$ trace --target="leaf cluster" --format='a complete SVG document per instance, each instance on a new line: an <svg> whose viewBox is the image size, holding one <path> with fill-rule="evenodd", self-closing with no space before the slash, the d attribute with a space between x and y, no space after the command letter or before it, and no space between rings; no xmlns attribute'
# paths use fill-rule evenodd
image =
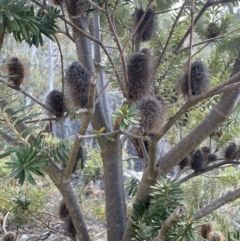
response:
<svg viewBox="0 0 240 241"><path fill-rule="evenodd" d="M132 104L130 107L126 104L123 105L123 106L114 113L111 115L118 120L120 120L120 125L119 123L120 129L121 131L125 131L130 125L137 127L138 127L139 122L138 121L138 115L137 117L138 112L136 104Z"/></svg>
<svg viewBox="0 0 240 241"><path fill-rule="evenodd" d="M10 159L10 160L6 162L6 167L12 170L10 174L5 177L8 178L13 178L18 179L19 182L22 186L26 178L32 185L33 185L37 184L32 175L32 173L38 176L43 177L44 177L44 173L41 168L43 166L46 164L46 161L40 159L39 154L41 152L42 144L41 140L36 141L22 147L14 147L10 149L12 153L14 150L14 154L11 154ZM9 148L5 151L9 154Z"/></svg>
<svg viewBox="0 0 240 241"><path fill-rule="evenodd" d="M183 206L181 205L182 197L182 191L176 181L168 179L162 179L157 182L157 184L151 188L153 188L153 192L150 199L143 202L137 201L133 207L133 214L131 218L132 220L134 229L131 231L134 233L134 237L132 240L138 241L143 240L149 241L153 239L157 234L166 220L173 212L178 206ZM168 238L175 241L180 240L195 240L196 234L195 236L194 230L193 223L191 219L191 215L185 215L178 221L171 222L171 226L167 233L165 238Z"/></svg>
<svg viewBox="0 0 240 241"><path fill-rule="evenodd" d="M43 39L42 34L53 40L54 40L53 35L59 28L55 23L56 18L61 17L60 12L57 8L51 7L49 8L47 14L40 10L36 13L33 5L25 5L23 0L19 0L17 1L13 0L7 1L9 0L0 0L0 34L4 34L5 32L12 33L16 41L19 42L26 41L30 46L34 44L37 48L39 45L43 46Z"/></svg>

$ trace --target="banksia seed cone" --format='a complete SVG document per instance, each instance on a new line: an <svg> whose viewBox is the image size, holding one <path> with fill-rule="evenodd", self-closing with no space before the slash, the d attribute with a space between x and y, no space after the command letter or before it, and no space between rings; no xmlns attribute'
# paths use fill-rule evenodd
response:
<svg viewBox="0 0 240 241"><path fill-rule="evenodd" d="M77 236L76 235L76 231L71 218L69 214L64 220L64 228L67 233L73 237Z"/></svg>
<svg viewBox="0 0 240 241"><path fill-rule="evenodd" d="M69 215L69 212L66 206L64 201L63 200L60 202L59 211L59 215L60 219L64 219L65 218Z"/></svg>
<svg viewBox="0 0 240 241"><path fill-rule="evenodd" d="M209 72L207 68L203 62L199 60L191 64L191 76L190 80L191 84L191 91L193 96L198 95L206 91L209 85ZM189 92L188 85L188 71L187 69L183 77L180 82L181 87L181 91L184 96L188 96Z"/></svg>
<svg viewBox="0 0 240 241"><path fill-rule="evenodd" d="M147 133L148 134L159 134L166 120L166 108L165 103L159 96L159 99L153 97L149 98L150 97L144 97L144 98L140 100L138 104L138 108L140 113L140 120L139 124L142 131Z"/></svg>
<svg viewBox="0 0 240 241"><path fill-rule="evenodd" d="M51 113L57 117L59 117L63 116L65 109L63 98L62 92L61 92L57 90L53 90L47 94L45 102L47 106L51 109Z"/></svg>
<svg viewBox="0 0 240 241"><path fill-rule="evenodd" d="M212 223L208 223L206 224L202 224L204 225L200 226L199 230L199 234L202 238L207 239L207 238L212 231L213 230Z"/></svg>
<svg viewBox="0 0 240 241"><path fill-rule="evenodd" d="M192 157L191 164L191 168L196 172L201 170L203 165L203 155L200 149L196 150Z"/></svg>
<svg viewBox="0 0 240 241"><path fill-rule="evenodd" d="M225 237L224 236L221 232L214 231L212 232L208 235L206 239L209 241L225 241Z"/></svg>
<svg viewBox="0 0 240 241"><path fill-rule="evenodd" d="M17 241L15 233L11 232L8 232L2 237L2 241Z"/></svg>
<svg viewBox="0 0 240 241"><path fill-rule="evenodd" d="M11 82L15 85L14 86L19 88L22 83L25 76L25 69L23 63L18 58L14 57L10 59L9 58L7 65L8 74L11 75L18 75L15 77L10 77L9 80Z"/></svg>
<svg viewBox="0 0 240 241"><path fill-rule="evenodd" d="M187 158L186 156L179 164L180 169L184 169L187 165L188 167L189 160L188 156Z"/></svg>
<svg viewBox="0 0 240 241"><path fill-rule="evenodd" d="M228 147L227 147L225 151L225 156L224 154L225 158L229 158L237 149L237 145L233 142L231 142Z"/></svg>
<svg viewBox="0 0 240 241"><path fill-rule="evenodd" d="M133 100L134 101L141 99L143 97L148 95L151 89L152 85L151 76L152 78L152 72L154 64L153 65L152 57L146 49L144 49L144 50L138 53L133 54L130 58L128 62L127 68L128 70L128 95L129 99Z"/></svg>
<svg viewBox="0 0 240 241"><path fill-rule="evenodd" d="M210 148L206 146L205 146L201 148L201 150L203 154L204 155L208 155L210 152Z"/></svg>
<svg viewBox="0 0 240 241"><path fill-rule="evenodd" d="M88 94L90 78L91 76L89 72L80 62L76 61L75 61L67 68L65 77L66 85L65 84L66 89L65 94L66 92L66 98L68 98L72 100L75 107L80 108L84 108L86 105L88 101Z"/></svg>
<svg viewBox="0 0 240 241"><path fill-rule="evenodd" d="M213 38L218 36L220 32L220 28L218 24L214 22L210 22L212 23L209 23L206 29L206 37L209 38Z"/></svg>
<svg viewBox="0 0 240 241"><path fill-rule="evenodd" d="M153 9L148 9L146 13L144 18L138 28L136 32L137 36L141 37L141 38L143 42L148 41L150 40L153 34L154 26L154 13ZM144 13L143 9L135 9L135 15L134 13L135 19L135 26L136 26L143 15Z"/></svg>
<svg viewBox="0 0 240 241"><path fill-rule="evenodd" d="M207 160L208 162L212 162L217 161L217 156L214 154L208 154L207 156Z"/></svg>

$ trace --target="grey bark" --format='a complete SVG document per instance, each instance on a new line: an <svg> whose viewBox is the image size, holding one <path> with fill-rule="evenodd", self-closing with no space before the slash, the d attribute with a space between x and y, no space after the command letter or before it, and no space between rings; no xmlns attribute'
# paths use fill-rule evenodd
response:
<svg viewBox="0 0 240 241"><path fill-rule="evenodd" d="M99 142L101 149L103 161L104 173L105 189L107 220L107 224L108 228L107 232L109 241L117 241L121 240L124 230L126 221L125 214L125 201L123 183L123 175L121 153L121 146L120 141L118 135L116 135L115 142L111 142L107 141L105 137L99 138ZM78 59L91 73L94 73L94 68L91 50L91 44L89 39L75 29L74 30L74 38L76 46L77 51ZM68 7L68 11L71 19L73 23L83 30L88 32L88 16L73 18L76 16L81 16L82 12L81 8L77 8L71 5L76 1L67 0L66 2ZM103 127L105 127L105 132L109 132L110 129L106 120L104 110L102 105L100 101L95 105L95 112L92 118L91 122L93 129L98 130ZM79 224L73 218L74 226ZM79 206L75 207L79 209Z"/></svg>
<svg viewBox="0 0 240 241"><path fill-rule="evenodd" d="M101 54L101 50L100 45L94 42L94 59L96 66L95 70L98 77L98 82L99 92L102 90L106 83L105 78L105 74L103 68L103 66L101 66L102 62ZM100 30L99 12L96 9L93 14L93 32L94 38L95 38L99 40L101 39ZM106 119L109 125L111 126L111 124L110 109L108 99L108 93L105 91L102 96L101 101L104 108L104 111Z"/></svg>

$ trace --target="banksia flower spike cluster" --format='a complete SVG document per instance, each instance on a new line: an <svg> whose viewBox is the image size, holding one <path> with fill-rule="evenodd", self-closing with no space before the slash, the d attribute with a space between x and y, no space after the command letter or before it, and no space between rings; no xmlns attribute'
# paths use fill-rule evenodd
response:
<svg viewBox="0 0 240 241"><path fill-rule="evenodd" d="M191 92L193 96L199 95L207 90L209 85L209 72L207 68L203 62L199 60L192 63L191 68L191 79L190 77L191 83ZM181 92L184 96L188 96L189 95L188 80L188 71L187 69L182 79L180 80Z"/></svg>
<svg viewBox="0 0 240 241"><path fill-rule="evenodd" d="M205 223L207 224L203 224L199 229L199 232L200 236L204 238L204 239L208 239L207 238L212 231L213 229L212 223Z"/></svg>
<svg viewBox="0 0 240 241"><path fill-rule="evenodd" d="M77 236L76 235L76 231L71 218L69 214L64 220L64 229L67 233L73 237Z"/></svg>
<svg viewBox="0 0 240 241"><path fill-rule="evenodd" d="M225 237L222 233L217 231L214 231L210 233L207 238L208 241L224 241L226 240Z"/></svg>
<svg viewBox="0 0 240 241"><path fill-rule="evenodd" d="M237 147L236 143L233 142L232 141L226 149L224 155L225 158L229 158L237 149Z"/></svg>
<svg viewBox="0 0 240 241"><path fill-rule="evenodd" d="M211 241L225 241L225 239L224 235L220 232L214 230L212 224L213 223L206 223L208 224L203 224L199 229L199 235L206 240Z"/></svg>
<svg viewBox="0 0 240 241"><path fill-rule="evenodd" d="M152 57L149 52L145 49L144 48L141 52L133 54L130 58L128 62L127 68L128 70L128 98L131 100L136 101L147 95L151 92L152 84L152 75L153 65Z"/></svg>
<svg viewBox="0 0 240 241"><path fill-rule="evenodd" d="M13 57L8 60L6 68L7 68L8 74L9 75L17 75L14 77L10 77L9 80L15 87L19 88L23 81L25 76L25 68L23 63L20 59L16 57Z"/></svg>
<svg viewBox="0 0 240 241"><path fill-rule="evenodd" d="M65 218L69 215L69 212L66 206L64 201L63 200L60 202L59 211L59 215L60 219L64 219Z"/></svg>
<svg viewBox="0 0 240 241"><path fill-rule="evenodd" d="M61 92L57 90L52 90L52 91L48 93L45 100L45 104L51 109L51 113L57 117L59 117L63 116L65 109L64 103L63 96L62 92Z"/></svg>
<svg viewBox="0 0 240 241"><path fill-rule="evenodd" d="M154 31L154 23L155 21L153 8L152 10L151 8L147 10L147 11L144 18L143 19L136 32L137 36L141 37L141 39L143 42L148 41L151 39ZM144 10L142 9L136 9L135 12L134 16L135 18L135 26L136 26L143 15L144 14Z"/></svg>
<svg viewBox="0 0 240 241"><path fill-rule="evenodd" d="M164 100L160 97L157 98L153 97L145 97L139 101L138 105L138 109L140 113L140 127L142 131L147 133L148 134L159 134L166 120L166 106Z"/></svg>
<svg viewBox="0 0 240 241"><path fill-rule="evenodd" d="M7 232L7 234L6 232L2 238L2 241L18 241L16 237L15 233L11 232Z"/></svg>
<svg viewBox="0 0 240 241"><path fill-rule="evenodd" d="M88 98L89 84L91 76L90 72L79 62L75 61L68 67L66 71L65 82L66 82L65 87L66 88L65 93L65 97L68 99L72 100L73 103L76 108L85 108L88 101Z"/></svg>
<svg viewBox="0 0 240 241"><path fill-rule="evenodd" d="M218 36L220 32L220 27L217 23L213 22L210 22L207 27L206 30L206 37L209 38L213 38Z"/></svg>
<svg viewBox="0 0 240 241"><path fill-rule="evenodd" d="M202 152L199 148L198 150L196 150L192 156L191 163L191 168L196 172L201 170L203 166L204 160Z"/></svg>

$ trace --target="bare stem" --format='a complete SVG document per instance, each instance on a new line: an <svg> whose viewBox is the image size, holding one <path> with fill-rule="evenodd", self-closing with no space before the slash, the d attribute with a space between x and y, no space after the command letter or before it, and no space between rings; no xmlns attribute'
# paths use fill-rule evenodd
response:
<svg viewBox="0 0 240 241"><path fill-rule="evenodd" d="M97 80L97 78L95 75L91 78L90 83L90 85L88 99L87 107L89 110L89 112L85 113L84 116L81 126L80 126L78 134L82 136L83 135L85 135L87 128L90 123L90 122L95 110L95 96ZM67 182L68 181L72 173L73 168L75 163L78 151L82 142L82 139L76 138L71 150L68 162L66 167L64 171L64 178Z"/></svg>
<svg viewBox="0 0 240 241"><path fill-rule="evenodd" d="M194 12L195 4L195 0L192 0L191 15L191 20L190 37L189 49L188 66L188 92L189 98L192 94L191 85L191 63L192 47L193 37L194 21Z"/></svg>

